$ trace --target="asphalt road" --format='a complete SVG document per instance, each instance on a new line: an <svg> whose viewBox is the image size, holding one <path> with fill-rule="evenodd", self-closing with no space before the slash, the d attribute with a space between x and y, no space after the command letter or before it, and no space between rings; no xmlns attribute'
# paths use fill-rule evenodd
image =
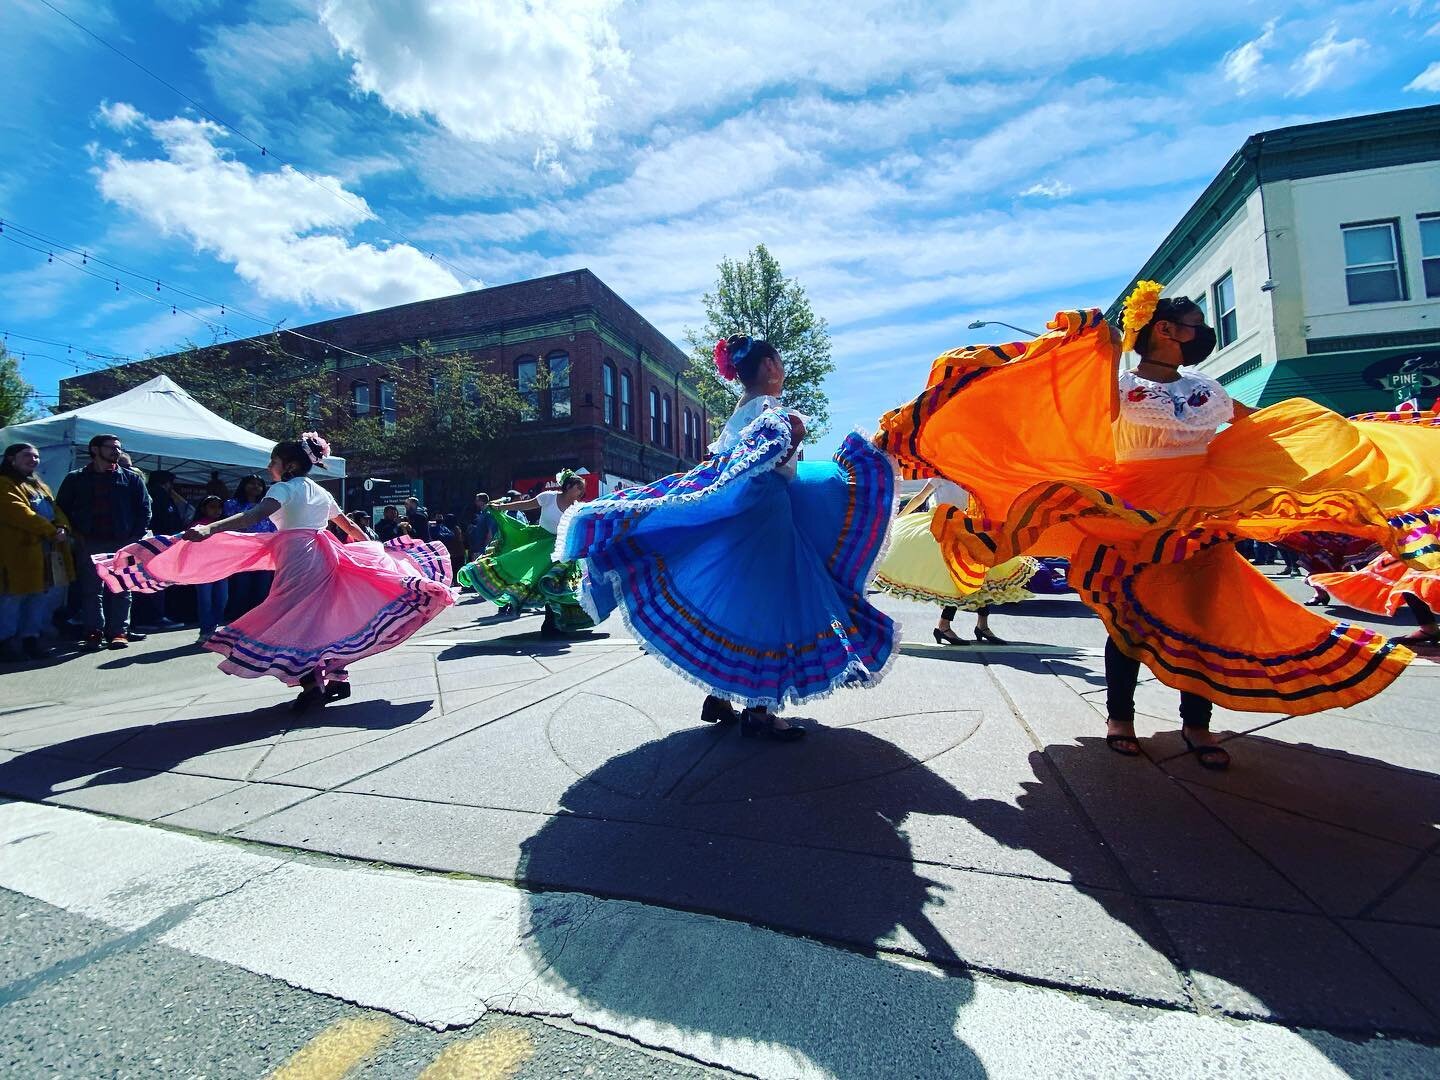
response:
<svg viewBox="0 0 1440 1080"><path fill-rule="evenodd" d="M734 1075L626 1047L618 1042L522 1017L490 1016L463 1030L438 1032L153 942L158 928L129 934L0 888L0 978L0 1075L13 1080L46 1077L84 1078L177 1077L217 1080L276 1076L277 1080L338 1080L341 1076L386 1080L522 1080L526 1078L593 1077L620 1080L687 1080Z"/></svg>

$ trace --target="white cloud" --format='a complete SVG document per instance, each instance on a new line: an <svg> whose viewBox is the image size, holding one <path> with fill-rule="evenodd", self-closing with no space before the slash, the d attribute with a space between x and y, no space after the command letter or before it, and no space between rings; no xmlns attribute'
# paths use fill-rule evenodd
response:
<svg viewBox="0 0 1440 1080"><path fill-rule="evenodd" d="M342 54L354 59L352 78L358 90L377 95L390 110L408 117L429 116L455 134L481 143L520 134L583 146L589 143L606 100L605 81L627 65L610 17L619 0L433 0L424 4L383 0L322 0L318 15Z"/></svg>
<svg viewBox="0 0 1440 1080"><path fill-rule="evenodd" d="M1328 84L1337 73L1345 75L1344 65L1356 60L1366 48L1368 43L1362 38L1339 40L1339 27L1333 24L1321 38L1317 39L1293 67L1298 82L1287 92L1287 96L1304 96Z"/></svg>
<svg viewBox="0 0 1440 1080"><path fill-rule="evenodd" d="M1405 91L1418 92L1427 92L1440 93L1440 60L1431 64L1405 87Z"/></svg>
<svg viewBox="0 0 1440 1080"><path fill-rule="evenodd" d="M142 120L142 115L138 109L128 103L103 101L100 106L98 112L98 119L107 126L118 132L123 132L136 126Z"/></svg>
<svg viewBox="0 0 1440 1080"><path fill-rule="evenodd" d="M223 130L210 122L177 118L146 123L166 156L138 161L109 152L96 170L102 197L133 212L168 235L183 236L196 247L228 263L263 297L335 308L365 310L456 292L477 283L464 283L416 248L403 244L382 248L366 242L351 243L345 235L375 216L362 198L348 193L334 177L317 177L320 183L347 196L340 199L288 167L260 174L227 155L217 144Z"/></svg>
<svg viewBox="0 0 1440 1080"><path fill-rule="evenodd" d="M1020 192L1021 197L1041 197L1055 199L1065 198L1074 193L1073 185L1059 180L1048 180L1033 184L1024 190Z"/></svg>
<svg viewBox="0 0 1440 1080"><path fill-rule="evenodd" d="M1260 35L1226 54L1222 61L1222 70L1226 79L1236 85L1238 93L1245 94L1253 90L1266 53L1274 43L1277 19L1272 18L1264 26Z"/></svg>

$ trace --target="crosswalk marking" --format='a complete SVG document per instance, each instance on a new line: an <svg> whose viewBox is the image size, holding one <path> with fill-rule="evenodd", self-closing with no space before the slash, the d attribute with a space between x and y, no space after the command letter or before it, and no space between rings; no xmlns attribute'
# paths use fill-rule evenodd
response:
<svg viewBox="0 0 1440 1080"><path fill-rule="evenodd" d="M418 1080L508 1080L533 1056L535 1049L532 1038L525 1032L512 1028L499 1028L477 1038L458 1041L451 1044L420 1074Z"/></svg>
<svg viewBox="0 0 1440 1080"><path fill-rule="evenodd" d="M383 1016L368 1016L341 1020L322 1030L282 1065L269 1074L268 1080L340 1080L396 1032L398 1025L393 1019Z"/></svg>

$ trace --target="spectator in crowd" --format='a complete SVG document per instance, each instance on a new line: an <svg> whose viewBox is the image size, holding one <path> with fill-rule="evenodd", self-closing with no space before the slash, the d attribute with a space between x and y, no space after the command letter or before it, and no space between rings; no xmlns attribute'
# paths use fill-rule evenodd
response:
<svg viewBox="0 0 1440 1080"><path fill-rule="evenodd" d="M157 470L149 476L146 486L152 503L151 530L157 536L171 536L179 534L187 527L194 512L192 507L175 488L175 475L167 470ZM182 626L182 622L169 616L169 601L173 600L172 589L154 593L138 594L133 602L134 622L140 630L167 630ZM126 455L121 454L120 467L134 470Z"/></svg>
<svg viewBox="0 0 1440 1080"><path fill-rule="evenodd" d="M132 641L143 640L144 635L130 631L131 593L105 590L91 560L91 555L111 553L142 538L150 527L151 499L138 473L119 467L122 448L119 438L112 434L98 434L89 441L89 464L68 474L62 483L56 501L71 523L79 544L75 559L81 586L86 649L125 648Z"/></svg>
<svg viewBox="0 0 1440 1080"><path fill-rule="evenodd" d="M0 462L0 647L5 659L41 659L53 650L41 641L74 575L68 520L36 472L41 458L37 447L22 443L7 447Z"/></svg>
<svg viewBox="0 0 1440 1080"><path fill-rule="evenodd" d="M473 507L465 522L465 538L469 559L477 559L483 554L495 536L496 528L493 518L489 511L490 500L488 493L475 493Z"/></svg>
<svg viewBox="0 0 1440 1080"><path fill-rule="evenodd" d="M371 525L371 519L368 513L361 511L354 511L349 514L350 519L367 539L371 541L377 541L379 537Z"/></svg>
<svg viewBox="0 0 1440 1080"><path fill-rule="evenodd" d="M234 574L228 579L228 596L227 605L230 619L234 620L257 606L267 597L274 578L274 571L247 571ZM258 474L252 474L242 478L237 484L231 497L224 502L223 517L247 512L255 507L265 496L267 484ZM275 523L268 518L261 518L245 532L266 533L277 531Z"/></svg>
<svg viewBox="0 0 1440 1080"><path fill-rule="evenodd" d="M452 571L465 564L464 551L464 541L457 514L446 514L432 527L432 538L444 544L451 558Z"/></svg>
<svg viewBox="0 0 1440 1080"><path fill-rule="evenodd" d="M524 511L518 510L506 510L505 513L513 519L526 524L530 524L530 520ZM504 502L511 503L522 499L521 493L517 490L511 489L506 492Z"/></svg>
<svg viewBox="0 0 1440 1080"><path fill-rule="evenodd" d="M410 523L412 535L421 540L428 541L433 540L427 510L419 504L418 499L412 496L405 500L405 520Z"/></svg>
<svg viewBox="0 0 1440 1080"><path fill-rule="evenodd" d="M196 644L203 644L218 628L224 618L228 596L230 579L224 578L217 581L194 585L200 634ZM215 495L207 495L201 501L196 510L193 523L197 525L208 525L227 516L225 509L225 500Z"/></svg>
<svg viewBox="0 0 1440 1080"><path fill-rule="evenodd" d="M398 527L400 523L398 509L394 504L384 506L381 519L376 524L375 529L378 539L383 543L393 540L399 533Z"/></svg>
<svg viewBox="0 0 1440 1080"><path fill-rule="evenodd" d="M216 496L224 500L228 498L230 494L220 476L219 471L213 470L206 486L206 494L212 496Z"/></svg>

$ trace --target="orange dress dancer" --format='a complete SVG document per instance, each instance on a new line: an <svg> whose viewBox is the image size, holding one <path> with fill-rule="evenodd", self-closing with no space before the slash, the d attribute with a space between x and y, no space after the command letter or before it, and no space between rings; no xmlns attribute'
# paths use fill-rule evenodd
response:
<svg viewBox="0 0 1440 1080"><path fill-rule="evenodd" d="M883 417L876 439L910 477L944 476L971 492L971 507L935 516L934 532L957 580L978 588L987 568L1021 555L1068 557L1070 583L1105 624L1116 647L1174 688L1230 709L1303 715L1363 701L1393 682L1414 654L1372 630L1332 620L1294 601L1239 556L1232 542L1246 537L1273 542L1299 531L1325 530L1367 537L1416 568L1440 569L1440 421L1349 420L1306 399L1291 399L1255 412L1237 408L1227 429L1198 433L1194 447L1161 456L1116 453L1121 350L1098 310L1059 313L1044 336L1028 342L959 348L937 358L922 394ZM1155 318L1161 285L1145 282L1126 303L1128 340ZM1146 389L1129 376L1128 406L1143 409ZM1188 402L1176 398L1177 417Z"/></svg>

